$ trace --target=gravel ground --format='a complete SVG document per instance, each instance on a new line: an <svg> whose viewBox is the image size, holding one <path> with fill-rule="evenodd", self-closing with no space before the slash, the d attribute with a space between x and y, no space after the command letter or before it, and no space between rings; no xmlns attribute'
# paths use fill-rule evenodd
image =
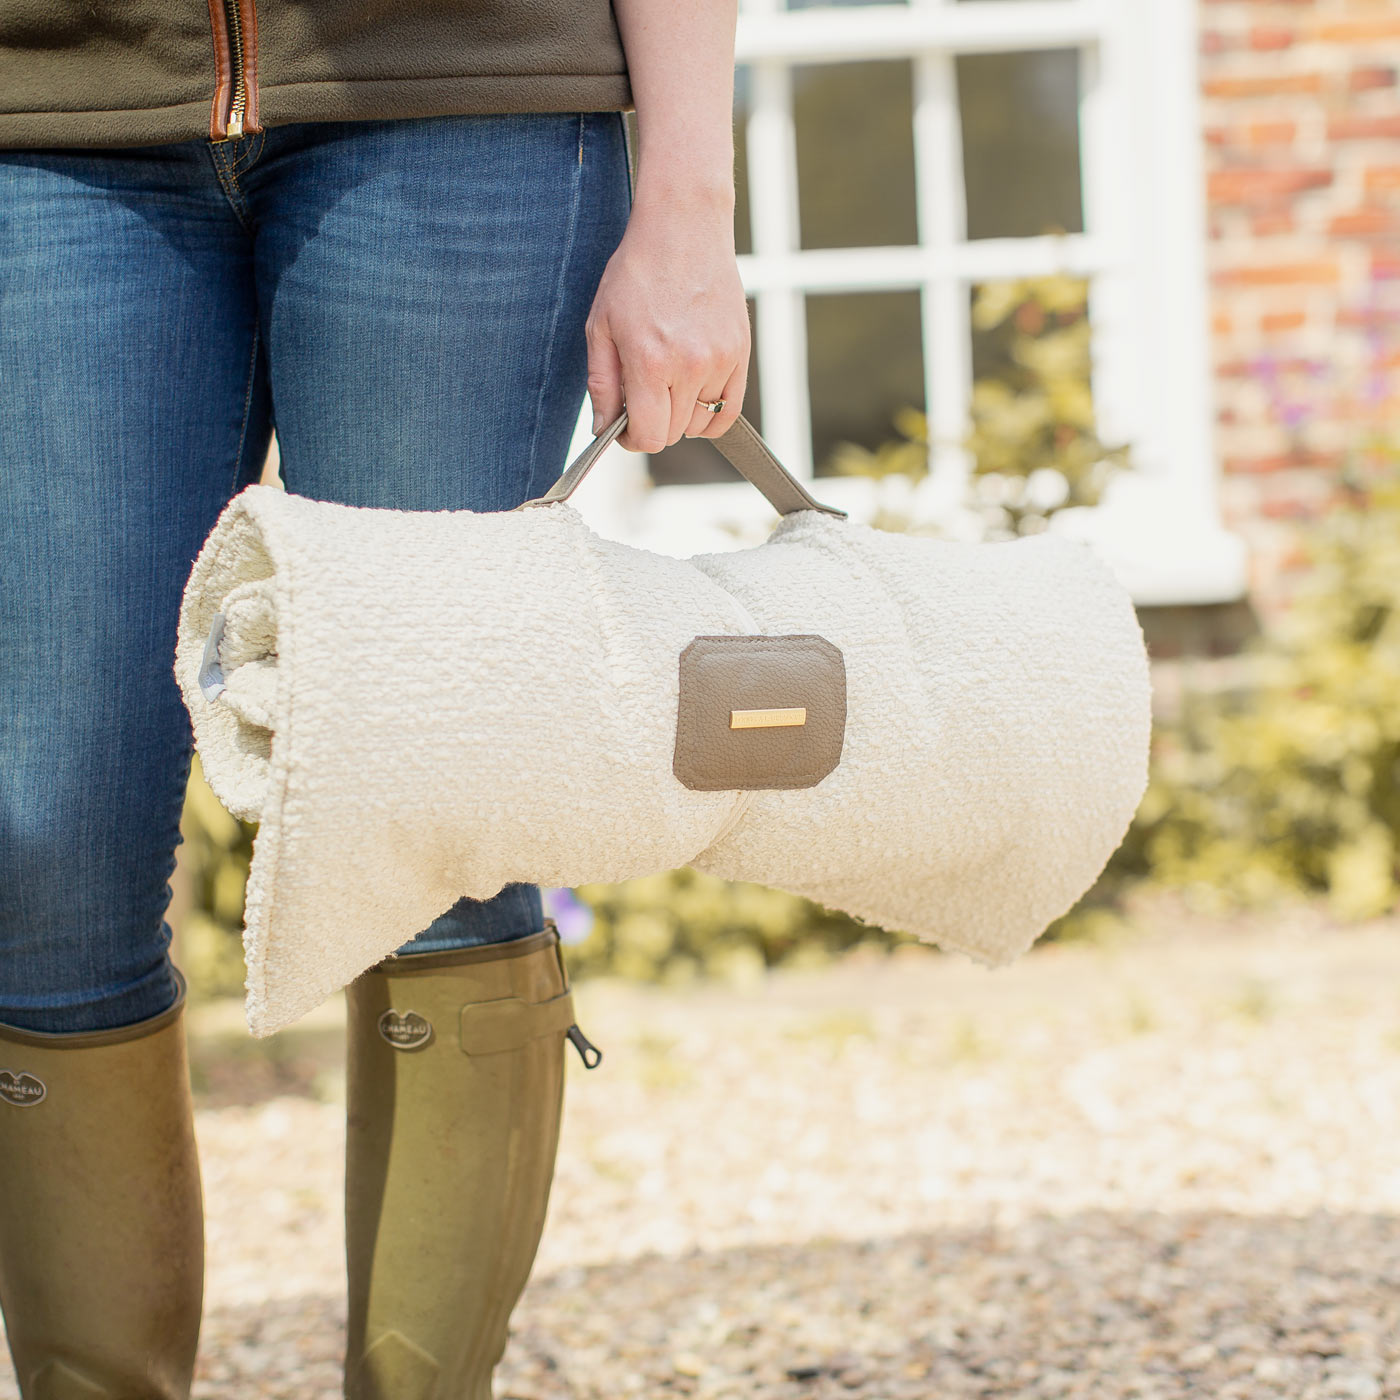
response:
<svg viewBox="0 0 1400 1400"><path fill-rule="evenodd" d="M570 1057L567 1120L546 1239L498 1379L501 1400L615 1400L627 1396L773 1400L1034 1397L1158 1400L1186 1396L1353 1400L1400 1396L1400 922L1339 931L1316 912L1218 927L1160 905L1140 911L1134 931L1099 944L1044 948L996 974L919 950L774 977L754 987L668 991L591 982L577 991L581 1025L607 1052L603 1068L589 1075ZM193 1026L209 1221L208 1308L196 1394L202 1400L329 1400L337 1395L342 1322L339 1193L343 1085L335 1004L268 1044L247 1041L235 1005L198 1007ZM17 1394L0 1369L0 1398Z"/></svg>

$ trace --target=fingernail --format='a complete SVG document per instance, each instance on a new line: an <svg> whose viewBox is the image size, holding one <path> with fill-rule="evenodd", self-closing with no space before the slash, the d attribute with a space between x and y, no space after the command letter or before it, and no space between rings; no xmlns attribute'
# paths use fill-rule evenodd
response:
<svg viewBox="0 0 1400 1400"><path fill-rule="evenodd" d="M604 426L602 415L595 411L592 424L592 432L595 436L599 434Z"/></svg>

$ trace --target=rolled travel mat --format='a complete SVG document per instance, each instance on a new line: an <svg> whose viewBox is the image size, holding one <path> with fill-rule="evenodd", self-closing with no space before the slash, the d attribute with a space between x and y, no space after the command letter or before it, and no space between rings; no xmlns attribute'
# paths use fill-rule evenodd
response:
<svg viewBox="0 0 1400 1400"><path fill-rule="evenodd" d="M997 966L1019 955L1092 884L1124 834L1146 785L1150 687L1143 638L1127 593L1084 544L1049 535L978 546L876 530L813 502L745 431L720 445L785 514L762 546L681 560L606 540L587 526L560 487L512 512L416 512L350 507L250 485L228 504L195 561L183 599L175 666L209 785L232 814L259 822L246 898L247 1018L257 1036L282 1028L416 934L463 897L488 898L513 881L561 887L651 874L686 865L729 879L761 882Z"/></svg>

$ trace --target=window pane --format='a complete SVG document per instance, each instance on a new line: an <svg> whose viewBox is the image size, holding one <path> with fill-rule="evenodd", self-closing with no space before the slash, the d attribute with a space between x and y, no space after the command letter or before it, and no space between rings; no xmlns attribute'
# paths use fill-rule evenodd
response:
<svg viewBox="0 0 1400 1400"><path fill-rule="evenodd" d="M735 197L735 237L737 254L752 253L752 237L749 198L749 176L747 154L747 122L750 111L751 76L749 67L742 65L736 69L734 95Z"/></svg>
<svg viewBox="0 0 1400 1400"><path fill-rule="evenodd" d="M838 443L851 442L872 449L899 436L892 419L899 410L910 406L924 410L923 365L919 293L912 291L810 295L806 298L809 382L813 429L813 457L818 475L830 474L829 457Z"/></svg>
<svg viewBox="0 0 1400 1400"><path fill-rule="evenodd" d="M650 478L657 485L685 484L741 480L738 474L711 443L702 439L683 439L648 458ZM743 415L761 434L762 419L756 354L751 356L743 406ZM756 308L751 300L748 304L751 327L756 324Z"/></svg>
<svg viewBox="0 0 1400 1400"><path fill-rule="evenodd" d="M960 55L956 61L967 202L968 238L1035 236L1050 231L1083 232L1078 126L1079 60L1078 50Z"/></svg>
<svg viewBox="0 0 1400 1400"><path fill-rule="evenodd" d="M908 60L798 66L793 72L801 241L802 248L907 245L917 242L912 121L912 68Z"/></svg>

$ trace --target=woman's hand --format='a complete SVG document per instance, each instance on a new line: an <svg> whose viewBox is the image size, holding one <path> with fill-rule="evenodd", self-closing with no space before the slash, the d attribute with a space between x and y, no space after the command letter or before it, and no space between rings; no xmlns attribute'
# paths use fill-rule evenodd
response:
<svg viewBox="0 0 1400 1400"><path fill-rule="evenodd" d="M732 104L736 0L679 5L673 0L612 0L626 55L639 137L635 193L627 230L603 273L587 323L589 383L596 434L627 405L628 427L618 441L633 451L656 452L685 435L716 437L728 429L740 413L750 353L749 319L734 252ZM725 409L713 414L699 404L722 398Z"/></svg>
<svg viewBox="0 0 1400 1400"><path fill-rule="evenodd" d="M586 326L588 349L588 389L593 405L595 434L615 418L626 402L629 423L619 443L633 451L656 452L685 435L715 437L727 430L741 411L751 347L746 300L735 260L731 200L681 196L635 204L623 238L604 271ZM716 414L701 403L723 398L726 406Z"/></svg>

